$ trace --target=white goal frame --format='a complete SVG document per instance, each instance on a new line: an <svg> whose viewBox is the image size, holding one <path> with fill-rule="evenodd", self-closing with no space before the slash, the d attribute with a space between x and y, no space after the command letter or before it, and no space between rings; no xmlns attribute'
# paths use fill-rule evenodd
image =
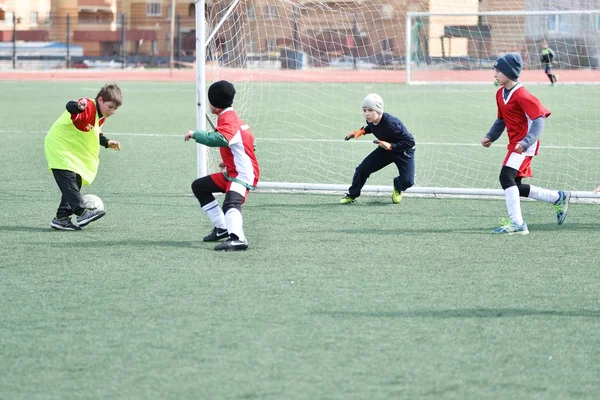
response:
<svg viewBox="0 0 600 400"><path fill-rule="evenodd" d="M207 113L206 84L206 59L207 47L221 25L239 3L239 0L234 0L228 7L222 19L211 32L207 34L205 12L206 0L195 0L196 20L196 98L197 102L196 117L196 129L206 129L207 123L210 119ZM411 65L410 61L411 51L411 22L413 18L420 16L424 17L433 16L518 16L539 15L598 14L600 10L564 11L513 11L491 12L451 13L406 12L406 65L407 84L419 83L411 80ZM342 192L347 191L351 179L350 175L346 184L322 184L295 182L259 182L258 186L259 190L332 192ZM405 192L409 193L432 196L504 196L504 191L499 189L456 188L445 187L412 187ZM208 154L206 146L197 143L197 177L208 175ZM363 189L364 193L392 193L392 186L376 185L365 185ZM599 199L599 195L584 191L572 191L573 199Z"/></svg>

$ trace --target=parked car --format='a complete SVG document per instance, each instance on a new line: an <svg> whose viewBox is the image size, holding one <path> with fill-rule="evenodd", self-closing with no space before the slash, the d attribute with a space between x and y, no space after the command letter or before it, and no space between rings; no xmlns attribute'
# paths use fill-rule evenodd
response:
<svg viewBox="0 0 600 400"><path fill-rule="evenodd" d="M354 69L354 59L349 56L344 56L336 58L330 60L329 66L335 68ZM360 58L356 58L356 69L371 69L376 68L376 64L366 60Z"/></svg>
<svg viewBox="0 0 600 400"><path fill-rule="evenodd" d="M84 60L83 63L85 63L88 67L89 68L110 69L119 69L123 67L123 63L119 61L112 60L108 61L92 60Z"/></svg>

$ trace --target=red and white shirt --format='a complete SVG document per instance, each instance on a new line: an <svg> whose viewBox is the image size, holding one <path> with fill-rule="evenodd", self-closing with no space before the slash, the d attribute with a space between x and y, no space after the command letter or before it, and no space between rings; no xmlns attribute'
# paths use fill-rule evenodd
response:
<svg viewBox="0 0 600 400"><path fill-rule="evenodd" d="M94 128L97 112L98 114L96 101L93 99L87 98L87 104L85 109L77 113L71 114L71 119L75 127L79 130L84 132L89 131ZM98 126L101 127L104 123L106 121L106 117L102 116L98 121Z"/></svg>
<svg viewBox="0 0 600 400"><path fill-rule="evenodd" d="M504 87L500 88L496 94L496 99L498 110L498 118L504 120L509 140L508 149L512 151L519 142L526 136L529 131L532 121L540 117L549 117L551 112L544 107L538 99L529 92L518 82L505 99L503 95ZM537 154L537 150L539 146L539 142L529 147Z"/></svg>
<svg viewBox="0 0 600 400"><path fill-rule="evenodd" d="M252 133L250 128L237 114L232 108L225 108L218 116L216 129L230 144L226 147L220 147L220 153L228 176L234 178L256 187L260 175L260 171L254 148L255 138Z"/></svg>

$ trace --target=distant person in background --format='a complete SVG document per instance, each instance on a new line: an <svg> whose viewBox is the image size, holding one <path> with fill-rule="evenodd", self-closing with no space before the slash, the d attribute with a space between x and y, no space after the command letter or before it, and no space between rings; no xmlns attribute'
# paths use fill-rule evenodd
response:
<svg viewBox="0 0 600 400"><path fill-rule="evenodd" d="M543 40L542 48L540 60L544 67L545 73L550 81L552 86L556 85L557 80L557 76L552 72L552 65L554 62L555 54L553 50L549 48L546 40Z"/></svg>

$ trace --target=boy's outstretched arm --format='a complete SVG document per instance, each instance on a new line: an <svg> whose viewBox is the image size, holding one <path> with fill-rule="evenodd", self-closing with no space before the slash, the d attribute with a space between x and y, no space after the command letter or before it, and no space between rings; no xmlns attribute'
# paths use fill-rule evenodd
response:
<svg viewBox="0 0 600 400"><path fill-rule="evenodd" d="M361 136L365 135L366 132L364 128L361 128L357 130L351 132L345 136L344 140L347 141L354 138L355 139L359 138Z"/></svg>
<svg viewBox="0 0 600 400"><path fill-rule="evenodd" d="M197 142L205 145L209 147L225 147L229 145L229 143L222 134L216 131L206 131L202 130L196 131L189 130L184 136L184 140L188 141L193 138Z"/></svg>
<svg viewBox="0 0 600 400"><path fill-rule="evenodd" d="M481 143L484 147L488 147L501 136L505 128L505 123L503 119L497 119L494 123L487 134L481 139Z"/></svg>

